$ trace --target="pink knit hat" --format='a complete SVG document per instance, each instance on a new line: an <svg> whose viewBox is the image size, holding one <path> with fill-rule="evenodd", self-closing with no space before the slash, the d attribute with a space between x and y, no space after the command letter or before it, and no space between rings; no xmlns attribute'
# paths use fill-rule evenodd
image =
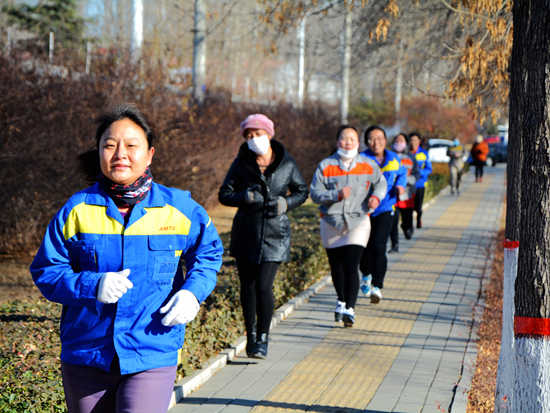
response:
<svg viewBox="0 0 550 413"><path fill-rule="evenodd" d="M264 129L272 138L274 135L274 123L266 116L262 114L254 114L248 116L241 124L241 134L244 138L244 133L246 129L250 128L257 129Z"/></svg>

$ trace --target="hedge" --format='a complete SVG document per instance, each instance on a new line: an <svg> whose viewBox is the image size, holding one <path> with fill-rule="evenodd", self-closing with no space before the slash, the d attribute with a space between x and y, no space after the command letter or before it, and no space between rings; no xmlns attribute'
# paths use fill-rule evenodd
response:
<svg viewBox="0 0 550 413"><path fill-rule="evenodd" d="M0 386L2 390L0 397L0 412L65 412L64 394L61 382L60 361L59 324L62 306L42 299L28 299L11 302L0 307ZM203 363L241 336L245 330L239 300L239 285L235 260L228 255L229 234L223 234L222 238L225 249L222 268L218 275L218 285L202 306L197 318L188 325L185 342L178 365L178 376L183 377L202 367ZM319 215L315 206L310 204L297 209L289 213L292 231L291 262L281 265L274 286L275 306L279 306L320 279L328 270L328 264L319 234Z"/></svg>

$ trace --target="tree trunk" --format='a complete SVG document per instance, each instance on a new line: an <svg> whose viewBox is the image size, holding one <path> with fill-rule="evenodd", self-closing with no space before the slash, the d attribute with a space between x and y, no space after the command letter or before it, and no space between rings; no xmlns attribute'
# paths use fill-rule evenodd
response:
<svg viewBox="0 0 550 413"><path fill-rule="evenodd" d="M515 284L514 359L506 362L515 364L515 374L512 411L539 412L550 412L550 265L550 144L550 29L550 0L516 0L513 8L514 36L511 69L510 110L510 135L509 144L507 225L506 236L519 241L517 280ZM497 405L503 400L496 400Z"/></svg>
<svg viewBox="0 0 550 413"><path fill-rule="evenodd" d="M206 0L195 0L195 17L194 40L193 74L193 94L198 103L202 103L204 98L204 92L206 80L206 36L207 26L206 17L207 11L206 4Z"/></svg>
<svg viewBox="0 0 550 413"><path fill-rule="evenodd" d="M348 124L349 101L350 97L350 74L351 52L352 32L353 10L353 2L349 2L351 4L345 5L346 13L344 27L343 63L342 70L342 92L340 110L341 124Z"/></svg>

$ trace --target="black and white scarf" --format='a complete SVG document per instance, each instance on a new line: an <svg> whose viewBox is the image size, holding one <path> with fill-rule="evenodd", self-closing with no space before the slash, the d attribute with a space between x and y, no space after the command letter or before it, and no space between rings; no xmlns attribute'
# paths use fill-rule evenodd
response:
<svg viewBox="0 0 550 413"><path fill-rule="evenodd" d="M114 202L119 207L131 207L142 201L147 197L152 186L153 180L149 167L147 167L144 173L133 184L127 185L118 184L109 179L102 174L98 176L99 183L102 188Z"/></svg>

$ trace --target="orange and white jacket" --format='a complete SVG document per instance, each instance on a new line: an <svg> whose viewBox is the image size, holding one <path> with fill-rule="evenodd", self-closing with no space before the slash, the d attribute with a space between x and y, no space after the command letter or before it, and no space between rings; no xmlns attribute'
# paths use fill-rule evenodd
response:
<svg viewBox="0 0 550 413"><path fill-rule="evenodd" d="M350 230L364 220L365 216L369 213L368 203L369 197L373 196L381 200L386 196L387 182L376 162L358 153L347 171L337 152L322 161L318 166L310 186L310 195L314 203L320 204L319 208L325 221L338 229L343 229L345 222ZM338 191L347 186L352 188L350 197L340 200Z"/></svg>

